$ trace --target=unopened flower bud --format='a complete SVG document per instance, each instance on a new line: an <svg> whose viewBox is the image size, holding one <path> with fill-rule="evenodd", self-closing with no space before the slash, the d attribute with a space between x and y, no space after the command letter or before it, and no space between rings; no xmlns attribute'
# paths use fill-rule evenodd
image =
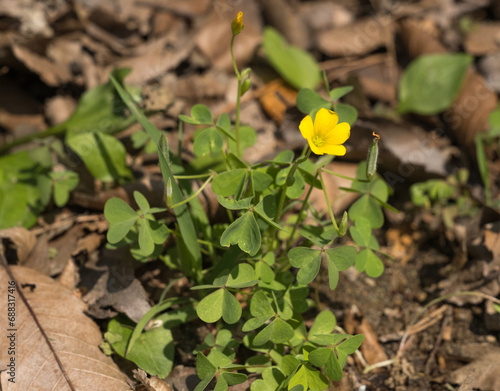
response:
<svg viewBox="0 0 500 391"><path fill-rule="evenodd" d="M244 27L243 20L243 12L240 11L235 19L234 18L231 24L231 28L233 36L237 35L238 34L242 31Z"/></svg>
<svg viewBox="0 0 500 391"><path fill-rule="evenodd" d="M348 215L346 211L344 213L341 221L337 232L339 236L340 237L344 236L347 230L348 220Z"/></svg>
<svg viewBox="0 0 500 391"><path fill-rule="evenodd" d="M242 96L249 90L251 85L251 81L250 79L246 79L243 83L241 87L241 91L240 96Z"/></svg>
<svg viewBox="0 0 500 391"><path fill-rule="evenodd" d="M170 208L173 204L173 189L172 185L171 178L168 178L167 184L166 187L166 203L168 208Z"/></svg>

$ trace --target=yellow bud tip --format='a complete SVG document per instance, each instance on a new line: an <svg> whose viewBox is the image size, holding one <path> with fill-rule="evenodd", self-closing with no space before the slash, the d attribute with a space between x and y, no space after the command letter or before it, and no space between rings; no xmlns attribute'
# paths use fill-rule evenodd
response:
<svg viewBox="0 0 500 391"><path fill-rule="evenodd" d="M243 20L243 12L240 11L237 15L235 19L234 18L231 24L231 28L233 36L237 35L238 34L242 31L244 27Z"/></svg>

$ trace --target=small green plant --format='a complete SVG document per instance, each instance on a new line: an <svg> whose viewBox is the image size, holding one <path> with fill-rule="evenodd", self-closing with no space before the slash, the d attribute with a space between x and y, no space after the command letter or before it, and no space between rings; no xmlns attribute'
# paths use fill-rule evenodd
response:
<svg viewBox="0 0 500 391"><path fill-rule="evenodd" d="M325 390L331 382L341 380L348 356L356 351L364 339L363 335L350 335L338 331L334 314L328 310L319 311L311 327L306 325L302 314L316 305L309 297L309 284L317 278L323 258L326 262L330 289L337 288L341 272L352 266L372 277L379 277L384 268L374 230L382 226L384 219L382 208L392 208L387 204L390 188L376 173L376 160L378 152L378 134L368 157L368 164L361 164L350 188L345 190L359 193L360 197L337 223L324 183L324 175L338 175L325 167L334 157L346 154L344 143L350 136L350 125L358 117L354 109L337 101L353 88L343 87L328 91L329 101L310 89L300 90L296 105L306 114L298 129L307 142L299 157L292 151L282 151L273 160L251 164L244 160L244 151L257 139L252 127L240 125L240 98L250 87L250 69L238 70L233 56L235 75L239 83L234 124L226 112L215 119L207 106L199 104L192 107L190 116L180 115L180 121L199 127L194 139L195 160L188 165L177 165L162 133L151 124L119 82L111 78L116 90L157 148L166 190L166 205L176 217L174 222L158 222L152 215L164 209L151 208L140 193L133 194L140 209L136 212L119 199L108 200L104 213L110 224L107 240L113 244L128 244L147 258L156 258L168 233L176 240L176 250L162 256L169 266L180 269L194 284L192 290L199 293L198 299L180 303L180 299L162 300L135 326L125 319L114 319L108 326L106 349L131 360L150 373L165 375L171 368L173 350L167 347L171 337L169 328L191 319L194 312L202 321L214 324L214 330L195 351L197 373L201 380L195 390L202 391L215 381L215 390L222 391L245 381L251 372L260 377L252 383L251 390ZM212 227L197 197L202 189L210 185L220 205L227 211L228 222ZM307 64L312 58L285 45L275 32L268 32L266 47L287 52L286 58L303 58ZM327 220L308 201L313 187L323 190L328 207ZM239 13L232 25L231 55L235 38L243 29L243 14ZM269 59L292 82L296 74L285 69L287 65L268 52ZM245 363L238 359L238 349L242 344L254 354ZM163 331L161 353L147 341ZM150 358L158 356L166 364L162 371L153 366ZM189 185L193 179L203 179L204 183L195 193ZM348 232L356 245L343 245L341 239ZM317 74L304 79L313 88L318 80ZM144 328L152 322L160 323L160 328Z"/></svg>
<svg viewBox="0 0 500 391"><path fill-rule="evenodd" d="M467 183L469 174L467 169L462 169L445 179L432 179L412 185L410 191L412 201L415 206L422 206L429 210L444 223L445 227L451 229L454 225L454 221L456 217L465 216L471 216L478 212L478 205L473 200L467 189Z"/></svg>

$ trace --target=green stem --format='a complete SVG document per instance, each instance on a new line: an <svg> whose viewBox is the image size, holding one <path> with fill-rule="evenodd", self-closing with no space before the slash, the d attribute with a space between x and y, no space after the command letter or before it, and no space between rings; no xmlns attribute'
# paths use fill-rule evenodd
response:
<svg viewBox="0 0 500 391"><path fill-rule="evenodd" d="M330 202L322 176L322 173L323 169L319 169L319 177L324 195L330 215L333 224L337 232L339 230L333 212Z"/></svg>
<svg viewBox="0 0 500 391"><path fill-rule="evenodd" d="M338 177L356 182L370 183L370 180L367 180L355 178L339 174L325 168L322 168L322 172L323 171Z"/></svg>
<svg viewBox="0 0 500 391"><path fill-rule="evenodd" d="M181 121L179 121L178 129L178 133L177 137L178 139L178 157L181 162L182 160L182 146L183 128L183 122Z"/></svg>
<svg viewBox="0 0 500 391"><path fill-rule="evenodd" d="M197 191L187 198L180 202L169 207L172 209L187 203L189 202L198 196L211 181L214 178L215 174L216 173L212 173L209 177L204 183Z"/></svg>
<svg viewBox="0 0 500 391"><path fill-rule="evenodd" d="M290 181L294 178L295 172L299 165L309 158L312 151L308 148L304 156L299 157L293 164L285 180L283 187L283 189L278 206L276 214L275 221L278 222L281 217L282 210L286 199L286 191L289 186Z"/></svg>
<svg viewBox="0 0 500 391"><path fill-rule="evenodd" d="M240 102L242 82L241 74L238 70L234 55L234 50L233 50L235 34L231 37L230 49L233 66L238 83L237 88L237 99L235 113L235 127L236 149L236 155L241 158L240 141Z"/></svg>
<svg viewBox="0 0 500 391"><path fill-rule="evenodd" d="M287 242L286 246L285 253L287 253L291 246L295 233L297 230L299 225L302 221L302 217L307 204L309 198L312 193L313 187L314 186L310 186L307 193L305 198L304 199L300 210L298 214L298 217L293 227L290 237ZM318 176L318 172L317 171L315 178L316 180Z"/></svg>
<svg viewBox="0 0 500 391"><path fill-rule="evenodd" d="M209 173L205 173L207 174L186 175L174 175L174 178L177 180L183 180L196 179L200 179L209 177L213 174Z"/></svg>
<svg viewBox="0 0 500 391"><path fill-rule="evenodd" d="M235 128L236 148L237 156L241 158L240 137L240 105L241 91L241 87L242 83L240 78L238 78L237 97L236 107L235 112Z"/></svg>
<svg viewBox="0 0 500 391"><path fill-rule="evenodd" d="M323 71L322 73L324 84L325 82L325 88L329 97L330 94L330 90L328 81L327 76L325 71Z"/></svg>
<svg viewBox="0 0 500 391"><path fill-rule="evenodd" d="M230 51L233 65L236 76L239 81L241 78L241 76L238 70L235 59L234 54L233 48L235 35L233 35L231 40L230 47Z"/></svg>

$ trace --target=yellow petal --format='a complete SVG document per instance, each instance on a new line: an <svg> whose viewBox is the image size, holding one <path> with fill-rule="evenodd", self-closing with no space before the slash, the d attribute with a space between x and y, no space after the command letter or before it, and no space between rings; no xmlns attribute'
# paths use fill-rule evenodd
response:
<svg viewBox="0 0 500 391"><path fill-rule="evenodd" d="M319 154L327 154L337 156L344 156L346 153L346 148L342 145L325 145L320 148L319 149L321 153ZM317 154L319 153L314 152Z"/></svg>
<svg viewBox="0 0 500 391"><path fill-rule="evenodd" d="M314 134L325 138L336 125L337 125L339 117L336 113L330 110L324 109L326 108L321 108L317 113L314 122Z"/></svg>
<svg viewBox="0 0 500 391"><path fill-rule="evenodd" d="M342 122L333 128L331 132L326 135L325 140L325 144L332 145L339 145L344 143L350 136L350 125L346 122Z"/></svg>
<svg viewBox="0 0 500 391"><path fill-rule="evenodd" d="M311 140L313 136L314 128L312 119L308 114L307 116L303 118L299 126L302 135L305 139L309 141Z"/></svg>
<svg viewBox="0 0 500 391"><path fill-rule="evenodd" d="M322 152L320 148L318 148L309 138L308 140L309 146L313 152L317 155L322 155L325 153L323 152Z"/></svg>

